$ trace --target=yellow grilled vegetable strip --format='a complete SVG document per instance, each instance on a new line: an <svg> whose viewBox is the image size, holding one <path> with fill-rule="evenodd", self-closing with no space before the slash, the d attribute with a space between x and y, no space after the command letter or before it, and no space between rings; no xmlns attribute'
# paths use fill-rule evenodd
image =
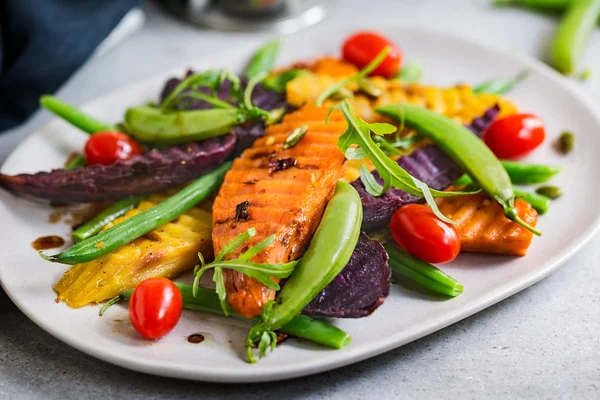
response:
<svg viewBox="0 0 600 400"><path fill-rule="evenodd" d="M132 288L145 279L158 276L173 278L198 264L197 252L201 252L205 258L210 258L212 254L211 232L212 228L211 201L204 202L172 221L119 249L96 260L72 266L55 285L54 288L58 295L57 300L66 302L70 307L78 308L91 303L97 303L111 298L128 289ZM165 195L154 195L110 224L107 228L154 206L167 198Z"/></svg>
<svg viewBox="0 0 600 400"><path fill-rule="evenodd" d="M408 103L422 106L440 113L463 124L469 124L476 118L481 116L489 109L497 104L500 108L499 117L515 114L518 110L513 103L502 97L491 94L474 94L471 87L464 85L443 88L432 86L424 86L415 83L407 84L399 80L389 80L379 77L371 77L371 82L381 89L381 95L376 98L372 98L360 92L358 85L354 84L348 85L347 89L353 91L354 97L347 99L353 111L356 115L368 122L383 122L396 123L375 112L374 108L385 105L400 103ZM304 104L314 103L319 95L328 88L343 79L353 75L357 72L356 67L343 61L327 57L316 61L308 68L311 73L302 75L287 83L287 100L292 106L299 107ZM344 179L351 181L358 178L360 166L364 164L370 171L374 168L370 162L363 160L348 161ZM331 107L340 101L336 99L331 99L324 103L324 107Z"/></svg>

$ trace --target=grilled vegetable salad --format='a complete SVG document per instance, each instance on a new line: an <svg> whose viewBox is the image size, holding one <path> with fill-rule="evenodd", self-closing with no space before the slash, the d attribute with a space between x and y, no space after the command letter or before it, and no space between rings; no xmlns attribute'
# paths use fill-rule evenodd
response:
<svg viewBox="0 0 600 400"><path fill-rule="evenodd" d="M36 174L0 175L0 185L14 194L53 202L105 204L104 210L72 232L73 246L51 255L40 252L45 261L73 265L54 286L59 300L74 308L105 302L101 314L119 300L128 299L131 323L141 336L157 341L176 326L183 309L204 311L242 319L250 324L246 344L249 362L255 362L275 348L280 334L287 334L336 349L349 345L351 335L318 318L363 318L377 310L389 294L391 279L420 286L434 296L456 297L465 288L436 265L452 262L461 251L524 256L537 230L538 215L547 212L561 188L546 186L534 191L516 185L544 184L560 171L558 167L526 163L518 160L544 143L546 134L542 119L530 113L520 113L512 102L501 96L526 78L526 72L472 86L462 85L442 88L416 83L421 73L417 63L403 65L403 52L390 41L376 32L356 32L341 46L342 58L326 57L274 69L280 42L269 42L255 54L241 77L228 70L189 71L181 78L169 79L157 101L129 108L120 124L107 124L52 96L42 96L41 105L90 135L85 147L62 168ZM213 276L214 289L200 287L200 278L207 273ZM193 271L193 283L172 282L187 271Z"/></svg>

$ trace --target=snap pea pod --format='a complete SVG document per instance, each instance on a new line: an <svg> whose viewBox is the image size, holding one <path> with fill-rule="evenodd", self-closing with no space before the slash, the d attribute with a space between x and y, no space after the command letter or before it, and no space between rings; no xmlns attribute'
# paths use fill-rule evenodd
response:
<svg viewBox="0 0 600 400"><path fill-rule="evenodd" d="M570 2L555 34L550 53L550 61L553 67L560 72L567 75L574 75L577 71L577 64L582 57L587 43L588 42L600 16L600 0L578 0Z"/></svg>
<svg viewBox="0 0 600 400"><path fill-rule="evenodd" d="M146 199L149 195L141 195L123 199L116 202L102 211L93 218L72 232L71 236L74 243L78 243L95 235L101 231L106 225L127 212L139 204L142 200Z"/></svg>
<svg viewBox="0 0 600 400"><path fill-rule="evenodd" d="M403 278L408 279L433 292L453 297L457 296L463 292L464 288L459 282L439 269L428 263L410 255L399 247L394 242L390 241L383 245L389 257L389 264L393 273Z"/></svg>
<svg viewBox="0 0 600 400"><path fill-rule="evenodd" d="M487 146L465 126L440 114L422 107L406 104L395 104L376 108L376 111L398 121L403 121L408 126L414 128L420 135L429 139L435 144L463 170L471 177L476 184L503 207L506 217L537 235L541 235L541 233L521 219L514 205L515 197L511 181L506 171L500 162Z"/></svg>
<svg viewBox="0 0 600 400"><path fill-rule="evenodd" d="M496 94L500 95L508 92L512 89L525 78L529 74L529 70L525 70L518 73L515 77L507 79L495 79L484 82L473 87L472 91L476 94L487 93L492 94Z"/></svg>
<svg viewBox="0 0 600 400"><path fill-rule="evenodd" d="M349 344L351 339L349 334L340 329L321 320L316 320L303 315L298 315L277 331L303 339L335 349L339 349ZM217 293L213 289L197 288L197 295L193 296L193 288L191 284L186 284L174 282L182 294L183 306L184 309L195 311L202 311L224 316L225 315L221 307L221 303ZM130 298L133 291L132 289L122 293L118 296L106 303L101 309L100 316L104 313L108 307L120 300L126 300ZM252 324L258 322L258 318L254 318L250 319L242 317L229 309L229 315L241 320Z"/></svg>
<svg viewBox="0 0 600 400"><path fill-rule="evenodd" d="M269 345L274 346L272 332L287 324L326 286L337 276L349 261L359 237L362 218L362 206L360 198L356 190L347 182L339 181L336 186L335 194L328 204L323 215L321 222L307 250L283 288L278 294L275 303L271 302L264 306L260 322L249 331L246 342L250 362L255 362L252 350L258 342L259 356L263 357Z"/></svg>
<svg viewBox="0 0 600 400"><path fill-rule="evenodd" d="M513 184L531 184L544 183L561 171L561 167L549 165L533 164L517 161L502 160L501 162L508 174Z"/></svg>
<svg viewBox="0 0 600 400"><path fill-rule="evenodd" d="M91 261L111 252L176 218L184 213L206 198L222 184L225 174L231 166L231 162L226 162L207 174L201 177L171 197L154 207L136 215L98 234L82 241L59 253L51 256L47 256L40 252L41 256L48 261L71 265Z"/></svg>
<svg viewBox="0 0 600 400"><path fill-rule="evenodd" d="M114 126L105 123L85 113L76 107L65 102L51 95L44 95L40 97L40 105L44 108L85 132L91 134L103 131L108 131L115 130Z"/></svg>
<svg viewBox="0 0 600 400"><path fill-rule="evenodd" d="M87 165L85 158L82 154L77 154L65 165L65 169L70 170L71 170L78 167L82 167Z"/></svg>
<svg viewBox="0 0 600 400"><path fill-rule="evenodd" d="M252 113L244 109L238 108L218 108L199 110L165 112L157 108L146 106L141 106L128 109L125 116L125 121L130 135L142 141L147 142L165 144L174 144L202 140L227 134L236 126L251 119Z"/></svg>
<svg viewBox="0 0 600 400"><path fill-rule="evenodd" d="M266 43L254 54L247 66L245 72L245 76L250 79L251 79L263 73L268 74L273 68L276 62L277 57L279 53L280 44L280 40L274 40Z"/></svg>
<svg viewBox="0 0 600 400"><path fill-rule="evenodd" d="M543 10L548 11L561 11L565 9L569 4L573 0L496 0L492 3L497 6L519 6Z"/></svg>

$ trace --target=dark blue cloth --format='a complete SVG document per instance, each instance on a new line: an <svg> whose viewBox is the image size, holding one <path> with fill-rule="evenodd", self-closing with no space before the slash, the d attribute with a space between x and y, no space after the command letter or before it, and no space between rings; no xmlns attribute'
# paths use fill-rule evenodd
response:
<svg viewBox="0 0 600 400"><path fill-rule="evenodd" d="M0 132L19 124L31 115L39 106L38 99L42 94L55 92L89 57L106 36L110 33L128 11L139 4L142 0L0 0Z"/></svg>

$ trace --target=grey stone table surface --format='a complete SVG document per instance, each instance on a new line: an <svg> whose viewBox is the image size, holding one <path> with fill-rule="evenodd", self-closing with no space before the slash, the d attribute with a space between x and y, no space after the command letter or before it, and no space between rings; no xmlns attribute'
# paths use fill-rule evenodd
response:
<svg viewBox="0 0 600 400"><path fill-rule="evenodd" d="M597 261L600 257L600 239L598 235L576 255L550 277L512 297L465 320L415 342L367 361L315 376L277 383L250 385L223 385L191 382L155 377L126 370L92 358L58 341L27 319L0 289L0 398L31 399L134 398L292 398L315 399L325 398L368 399L374 398L461 399L497 398L600 399L600 270ZM468 37L508 49L516 49L540 58L544 56L556 22L554 17L515 10L493 10L487 0L420 0L382 1L340 0L329 19L340 21L362 21L371 26L382 21L426 28ZM143 30L107 54L91 60L60 90L60 96L74 103L83 103L133 81L178 65L187 65L207 54L227 46L260 41L265 34L224 33L204 31L179 23L150 4L146 6L147 22ZM0 161L4 159L21 140L49 119L48 115L38 114L24 125L0 136ZM600 29L593 36L586 63L596 69L592 80L578 86L590 96L600 100Z"/></svg>

